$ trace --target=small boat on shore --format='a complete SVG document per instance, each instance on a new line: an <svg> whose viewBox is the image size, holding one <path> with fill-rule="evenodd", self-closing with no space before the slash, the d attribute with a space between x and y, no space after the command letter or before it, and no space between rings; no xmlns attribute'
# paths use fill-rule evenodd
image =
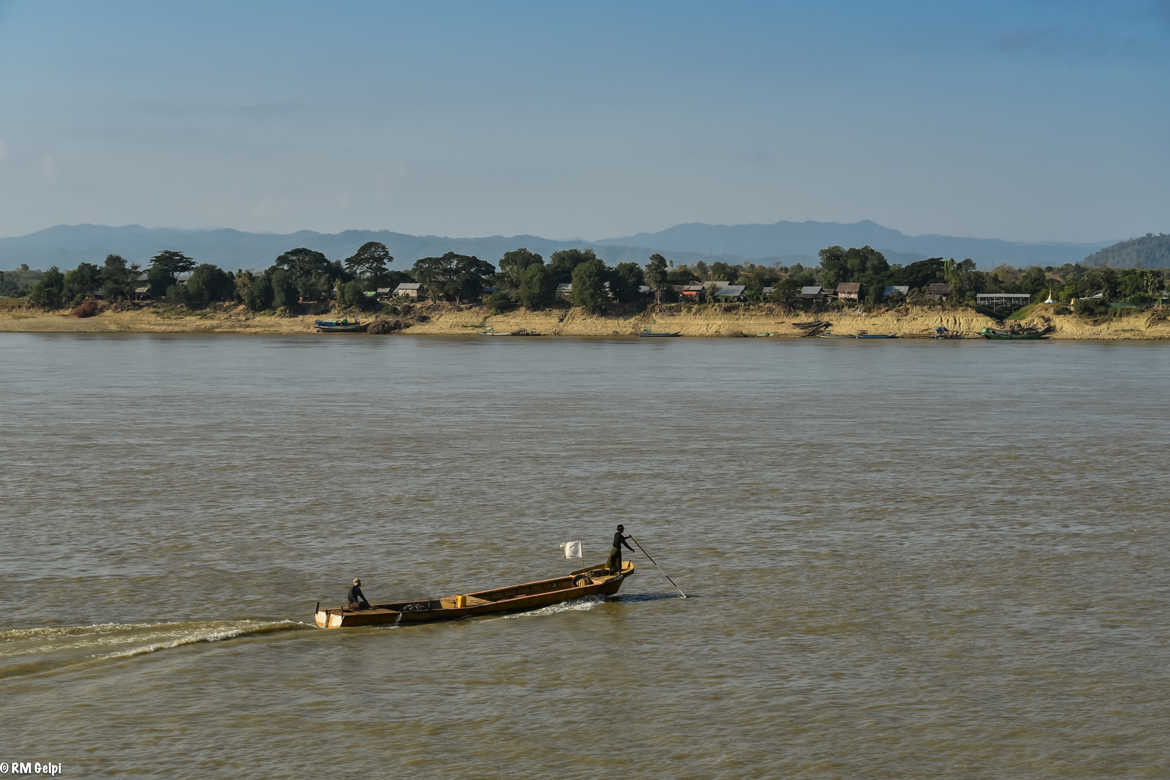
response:
<svg viewBox="0 0 1170 780"><path fill-rule="evenodd" d="M523 328L513 331L498 332L489 326L484 329L479 331L479 335L490 336L539 336L543 334L528 330Z"/></svg>
<svg viewBox="0 0 1170 780"><path fill-rule="evenodd" d="M368 323L362 323L358 320L350 321L347 319L339 320L316 320L314 324L315 329L319 332L328 333L341 333L364 332L368 326Z"/></svg>
<svg viewBox="0 0 1170 780"><path fill-rule="evenodd" d="M980 330L980 334L985 338L991 340L1039 340L1047 338L1051 328L1040 329L1034 328L1019 328L999 329L986 327Z"/></svg>
<svg viewBox="0 0 1170 780"><path fill-rule="evenodd" d="M860 339L892 339L899 337L895 334L873 334L869 333L865 330L861 330L856 334L855 338Z"/></svg>
<svg viewBox="0 0 1170 780"><path fill-rule="evenodd" d="M679 337L682 331L666 332L654 332L644 327L638 334L640 338L660 338Z"/></svg>
<svg viewBox="0 0 1170 780"><path fill-rule="evenodd" d="M620 573L612 574L603 564L573 571L566 576L499 588L419 601L399 602L372 605L369 609L322 608L318 602L315 612L315 625L329 629L361 626L396 625L448 620L489 614L524 611L582 598L612 596L635 570L633 562L624 560Z"/></svg>

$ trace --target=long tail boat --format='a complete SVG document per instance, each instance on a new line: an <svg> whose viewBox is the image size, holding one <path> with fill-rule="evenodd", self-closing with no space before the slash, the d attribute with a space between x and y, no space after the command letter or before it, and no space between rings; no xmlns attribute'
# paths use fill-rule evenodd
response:
<svg viewBox="0 0 1170 780"><path fill-rule="evenodd" d="M340 320L316 320L314 324L315 329L319 332L326 333L340 333L365 332L369 323L362 323L358 320L350 321L346 319Z"/></svg>
<svg viewBox="0 0 1170 780"><path fill-rule="evenodd" d="M1008 329L999 329L986 327L980 330L980 334L985 338L991 340L1035 340L1046 339L1051 328L1038 329L1034 328Z"/></svg>
<svg viewBox="0 0 1170 780"><path fill-rule="evenodd" d="M322 608L318 602L315 612L315 624L321 628L338 628L381 625L399 625L446 620L497 613L524 611L582 598L613 595L635 570L633 562L625 560L619 573L612 573L603 565L579 569L565 576L494 589L419 601L376 604L367 609Z"/></svg>

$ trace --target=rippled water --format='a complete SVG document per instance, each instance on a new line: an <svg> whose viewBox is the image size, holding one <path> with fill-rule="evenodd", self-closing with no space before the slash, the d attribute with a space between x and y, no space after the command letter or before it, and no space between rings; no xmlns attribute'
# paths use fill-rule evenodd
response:
<svg viewBox="0 0 1170 780"><path fill-rule="evenodd" d="M1170 349L1164 345L727 340L583 341L529 339L188 337L0 334L0 760L61 761L65 774L428 776L1009 777L1168 776L1170 535L1167 531ZM355 574L371 599L415 598L557 575L576 565L559 559L559 543L581 537L591 560L603 559L615 522L623 522L693 598L682 600L644 558L619 597L510 616L406 628L321 631L309 627L314 602L337 603Z"/></svg>

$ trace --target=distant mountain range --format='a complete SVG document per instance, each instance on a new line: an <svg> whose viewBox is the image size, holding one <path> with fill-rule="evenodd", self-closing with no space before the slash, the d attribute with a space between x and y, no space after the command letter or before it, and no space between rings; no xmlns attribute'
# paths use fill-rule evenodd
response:
<svg viewBox="0 0 1170 780"><path fill-rule="evenodd" d="M117 254L144 266L150 257L165 249L179 250L201 262L209 262L230 270L267 268L283 251L304 246L322 252L331 259L344 259L369 240L383 242L395 258L394 267L409 267L415 260L452 251L476 256L494 263L508 250L524 247L548 257L554 251L569 248L592 249L608 263L631 260L644 264L651 253L660 252L678 263L698 260L816 265L818 250L827 246L872 246L883 252L891 263L905 264L928 257L972 258L983 269L1004 263L1015 266L1058 265L1081 260L1111 243L1026 243L936 235L910 236L867 220L855 223L811 222L735 225L682 224L662 231L596 241L548 239L530 235L454 238L412 235L387 231L351 230L333 234L304 231L286 234L255 233L228 229L147 228L142 226L60 225L23 236L0 238L0 270L26 264L35 269L72 268L83 261L101 264L107 254Z"/></svg>
<svg viewBox="0 0 1170 780"><path fill-rule="evenodd" d="M1142 268L1151 269L1170 268L1170 234L1151 234L1118 243L1100 250L1087 257L1084 264L1092 266L1109 266L1115 268Z"/></svg>

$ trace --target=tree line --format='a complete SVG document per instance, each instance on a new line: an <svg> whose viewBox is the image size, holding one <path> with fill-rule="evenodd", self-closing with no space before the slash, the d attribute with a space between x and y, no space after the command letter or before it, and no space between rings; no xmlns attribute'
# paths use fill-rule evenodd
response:
<svg viewBox="0 0 1170 780"><path fill-rule="evenodd" d="M86 261L64 274L56 266L42 273L27 268L0 274L0 296L26 296L31 305L49 309L73 306L94 295L116 304L142 298L199 308L222 302L236 302L253 311L294 311L306 304L335 304L345 308L368 309L377 306L374 291L392 290L404 282L417 282L428 299L461 303L483 303L496 312L518 307L537 310L557 305L559 285L571 284L570 302L596 314L636 310L650 304L680 301L680 287L716 281L743 286L742 300L800 307L802 287L818 285L832 292L842 282L859 282L861 299L867 304L882 304L892 286L910 287L912 301L931 285L944 283L952 301L974 304L976 294L1002 292L1025 293L1040 301L1049 295L1059 302L1102 294L1102 300L1143 304L1156 300L1170 283L1170 271L1147 268L1119 269L1072 264L1021 269L1002 265L990 271L979 271L972 260L931 258L904 265L890 265L880 251L868 246L857 248L827 247L819 252L819 266L734 264L723 261L676 264L655 252L644 265L629 260L610 267L591 250L570 249L553 252L548 259L523 247L505 253L496 264L453 252L417 260L408 271L391 269L393 258L385 244L370 241L345 260L330 260L320 252L302 247L283 252L265 271L227 271L174 250L163 251L151 258L145 269L113 253L100 266ZM713 291L707 287L696 297L709 302Z"/></svg>

